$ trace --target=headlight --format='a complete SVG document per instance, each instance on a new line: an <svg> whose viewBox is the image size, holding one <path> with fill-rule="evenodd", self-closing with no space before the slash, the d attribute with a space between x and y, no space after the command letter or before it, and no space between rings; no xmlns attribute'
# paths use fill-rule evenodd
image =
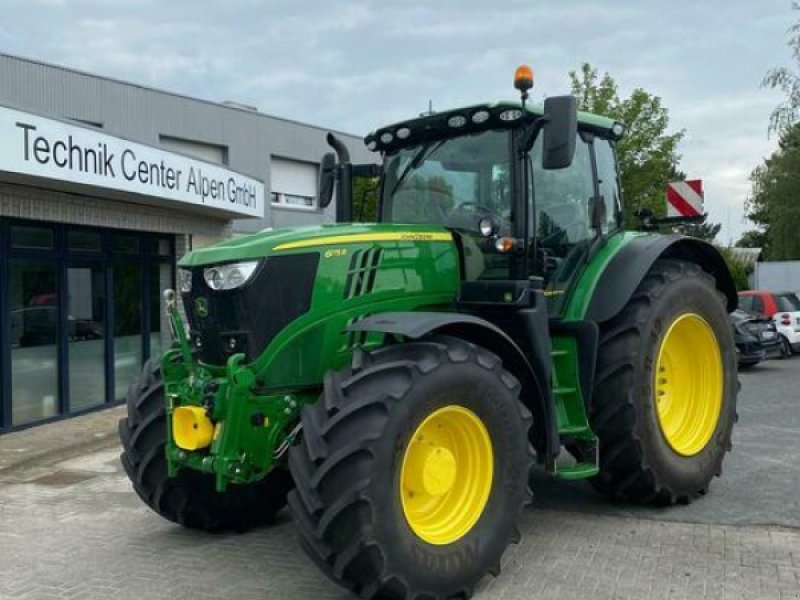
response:
<svg viewBox="0 0 800 600"><path fill-rule="evenodd" d="M177 272L177 278L179 290L182 293L190 293L192 289L192 272L188 270L179 268Z"/></svg>
<svg viewBox="0 0 800 600"><path fill-rule="evenodd" d="M254 273L258 265L258 261L244 262L227 264L206 268L204 271L204 278L208 286L214 290L228 290L238 288L248 281Z"/></svg>

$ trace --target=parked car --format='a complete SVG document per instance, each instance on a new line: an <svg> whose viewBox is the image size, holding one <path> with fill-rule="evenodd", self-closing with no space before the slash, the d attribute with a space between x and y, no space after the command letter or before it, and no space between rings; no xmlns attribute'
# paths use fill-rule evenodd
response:
<svg viewBox="0 0 800 600"><path fill-rule="evenodd" d="M792 292L746 291L739 293L739 308L751 314L760 315L773 320L781 337L784 354L800 352L800 299L796 293Z"/></svg>
<svg viewBox="0 0 800 600"><path fill-rule="evenodd" d="M11 310L11 334L12 348L51 345L56 343L56 333L58 326L58 315L56 306L40 305L35 305ZM101 323L85 319L78 319L68 314L66 326L69 342L102 339L104 335L104 330Z"/></svg>
<svg viewBox="0 0 800 600"><path fill-rule="evenodd" d="M752 315L740 309L733 312L730 316L734 331L734 340L736 345L738 362L740 367L752 366L768 358L782 357L782 346L781 339L774 322L769 319Z"/></svg>

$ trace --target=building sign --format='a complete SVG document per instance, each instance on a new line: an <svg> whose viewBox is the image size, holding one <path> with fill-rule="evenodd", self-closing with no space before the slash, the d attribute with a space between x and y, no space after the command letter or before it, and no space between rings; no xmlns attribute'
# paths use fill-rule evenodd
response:
<svg viewBox="0 0 800 600"><path fill-rule="evenodd" d="M219 166L123 139L90 129L0 106L0 171L87 185L159 198L224 211L236 216L264 217L264 183Z"/></svg>

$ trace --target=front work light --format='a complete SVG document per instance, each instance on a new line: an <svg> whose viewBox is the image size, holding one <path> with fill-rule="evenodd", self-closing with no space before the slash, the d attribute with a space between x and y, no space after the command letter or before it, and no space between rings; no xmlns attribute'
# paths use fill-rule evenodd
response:
<svg viewBox="0 0 800 600"><path fill-rule="evenodd" d="M507 109L500 113L499 116L500 119L505 122L513 121L519 119L522 115L522 110L518 109Z"/></svg>
<svg viewBox="0 0 800 600"><path fill-rule="evenodd" d="M490 113L485 110L479 110L473 114L471 118L474 124L481 124L487 121L490 117Z"/></svg>
<svg viewBox="0 0 800 600"><path fill-rule="evenodd" d="M466 125L467 121L466 117L462 115L454 115L449 118L447 122L451 128L457 128L462 127Z"/></svg>
<svg viewBox="0 0 800 600"><path fill-rule="evenodd" d="M244 262L227 264L206 268L204 271L204 279L209 287L214 290L228 290L237 288L241 286L249 280L255 272L258 265L258 261L250 261Z"/></svg>

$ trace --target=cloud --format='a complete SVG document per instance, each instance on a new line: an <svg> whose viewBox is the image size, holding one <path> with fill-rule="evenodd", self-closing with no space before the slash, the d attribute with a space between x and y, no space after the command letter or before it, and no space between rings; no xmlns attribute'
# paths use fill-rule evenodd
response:
<svg viewBox="0 0 800 600"><path fill-rule="evenodd" d="M511 86L512 72L519 62L530 62L536 73L535 97L568 91L567 72L586 60L615 77L623 94L640 86L663 98L674 130L685 129L682 169L706 180L706 197L712 221L723 222L723 236L736 237L741 231L742 206L749 191L748 174L776 145L766 135L767 116L781 97L758 87L768 67L791 63L785 32L795 16L787 2L754 2L747 0L676 1L671 3L624 3L611 0L508 0L500 4L474 0L407 0L402 3L289 0L242 0L226 3L144 0L5 0L0 17L9 26L0 29L0 50L211 100L230 99L253 105L268 113L362 134L382 124L416 115L432 100L437 109L517 96Z"/></svg>

